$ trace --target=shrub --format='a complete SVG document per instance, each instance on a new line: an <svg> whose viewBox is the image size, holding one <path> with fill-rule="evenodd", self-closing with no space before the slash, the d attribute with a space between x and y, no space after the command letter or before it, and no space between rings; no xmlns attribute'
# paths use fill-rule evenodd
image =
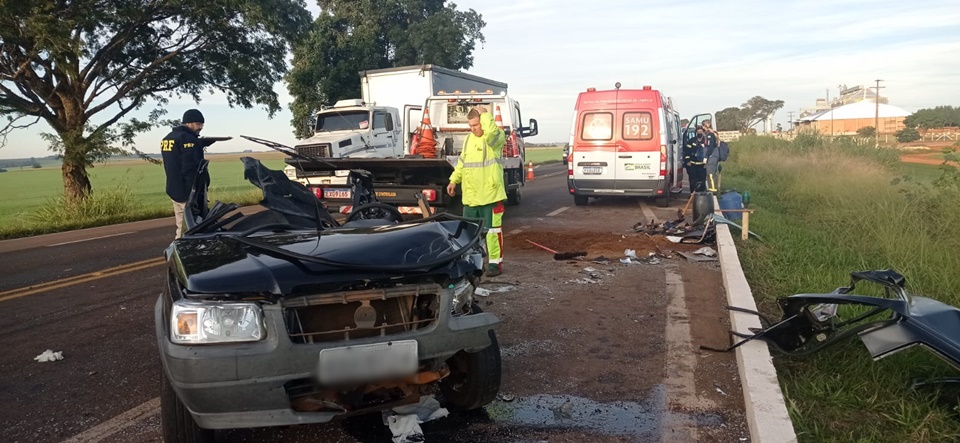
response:
<svg viewBox="0 0 960 443"><path fill-rule="evenodd" d="M859 129L855 132L861 137L874 137L876 134L876 129L872 126L867 126Z"/></svg>
<svg viewBox="0 0 960 443"><path fill-rule="evenodd" d="M902 129L895 134L898 141L903 143L916 141L921 139L919 132L914 128L908 128L910 127Z"/></svg>

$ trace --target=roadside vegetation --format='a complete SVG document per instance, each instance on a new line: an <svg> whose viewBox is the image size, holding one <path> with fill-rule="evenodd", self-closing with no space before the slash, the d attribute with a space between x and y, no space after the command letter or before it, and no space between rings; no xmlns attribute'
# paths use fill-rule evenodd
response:
<svg viewBox="0 0 960 443"><path fill-rule="evenodd" d="M765 137L747 136L731 144L731 159L724 166L723 187L751 191L750 207L758 210L751 218L751 229L764 237L762 242L754 240L739 243L741 261L761 310L780 318L775 298L803 292L828 292L849 282L850 271L891 268L906 276L908 291L960 307L960 238L954 229L960 210L960 173L951 166L900 164L898 150L876 149L843 138L830 142L816 135L801 135L791 142ZM874 363L860 341L854 338L802 360L774 355L783 390L800 442L950 442L960 440L958 393L946 386L911 389L913 381L959 375L954 369L923 349L913 348Z"/></svg>

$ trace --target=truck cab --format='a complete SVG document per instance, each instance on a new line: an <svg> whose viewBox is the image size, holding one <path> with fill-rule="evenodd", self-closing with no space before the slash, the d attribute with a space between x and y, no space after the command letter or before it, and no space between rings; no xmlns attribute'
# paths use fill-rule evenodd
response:
<svg viewBox="0 0 960 443"><path fill-rule="evenodd" d="M322 110L316 114L314 126L314 135L298 143L294 149L303 154L316 157L347 158L399 158L403 156L403 137L400 118L397 108L368 106L359 99L339 100L333 107Z"/></svg>

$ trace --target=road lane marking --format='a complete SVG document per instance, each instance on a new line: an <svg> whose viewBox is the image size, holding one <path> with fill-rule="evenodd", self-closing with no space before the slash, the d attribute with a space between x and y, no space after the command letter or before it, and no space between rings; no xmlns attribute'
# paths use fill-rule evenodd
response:
<svg viewBox="0 0 960 443"><path fill-rule="evenodd" d="M644 224L648 223L648 221L652 221L656 224L658 222L657 218L650 208L644 202L640 202L640 207L645 217Z"/></svg>
<svg viewBox="0 0 960 443"><path fill-rule="evenodd" d="M96 237L64 242L54 244L46 245L46 247L51 247L64 245L77 243L106 238L115 237L130 234L135 231L129 231L131 232L126 232L114 234L107 235Z"/></svg>
<svg viewBox="0 0 960 443"><path fill-rule="evenodd" d="M163 256L158 258L127 264L90 273L29 286L6 291L0 292L0 302L14 299L38 293L70 286L91 281L161 265L165 263Z"/></svg>
<svg viewBox="0 0 960 443"><path fill-rule="evenodd" d="M546 215L546 216L551 217L555 216L563 212L568 209L569 209L569 206L565 206L558 209L547 214Z"/></svg>
<svg viewBox="0 0 960 443"><path fill-rule="evenodd" d="M507 233L507 235L515 235L520 233L524 231L521 229L516 229Z"/></svg>
<svg viewBox="0 0 960 443"><path fill-rule="evenodd" d="M66 440L62 443L94 443L102 441L126 428L131 426L144 419L154 416L160 412L160 398L156 397L103 423L85 431Z"/></svg>
<svg viewBox="0 0 960 443"><path fill-rule="evenodd" d="M676 264L671 264L665 267L666 294L669 300L665 330L666 350L665 368L666 408L665 425L662 429L663 443L698 441L698 431L696 422L691 418L692 410L683 408L698 405L694 373L696 366L696 357L690 330L690 315L685 302L685 292L681 276Z"/></svg>
<svg viewBox="0 0 960 443"><path fill-rule="evenodd" d="M560 171L554 172L538 176L535 177L535 180L540 179L549 178L555 176L568 173L567 172L567 170L562 170Z"/></svg>

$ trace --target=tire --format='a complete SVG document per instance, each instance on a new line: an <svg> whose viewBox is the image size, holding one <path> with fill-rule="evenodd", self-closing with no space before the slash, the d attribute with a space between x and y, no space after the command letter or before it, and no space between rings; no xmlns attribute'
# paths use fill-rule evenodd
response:
<svg viewBox="0 0 960 443"><path fill-rule="evenodd" d="M161 426L164 442L171 443L214 443L215 435L214 430L203 429L198 426L189 411L182 403L173 389L165 373L161 373Z"/></svg>
<svg viewBox="0 0 960 443"><path fill-rule="evenodd" d="M491 344L486 348L477 352L460 351L447 361L451 371L450 375L440 381L440 386L445 402L445 406L452 410L465 411L478 409L490 403L495 399L501 385L501 362L500 349L494 330L488 331ZM474 303L474 312L480 312L479 307Z"/></svg>
<svg viewBox="0 0 960 443"><path fill-rule="evenodd" d="M365 204L353 209L346 218L345 222L363 219L384 219L394 221L399 223L403 221L403 216L396 207L386 204L378 202L374 202Z"/></svg>
<svg viewBox="0 0 960 443"><path fill-rule="evenodd" d="M511 206L516 206L520 205L522 198L522 194L521 189L523 188L518 186L516 189L507 193L507 204Z"/></svg>
<svg viewBox="0 0 960 443"><path fill-rule="evenodd" d="M585 195L574 194L574 202L576 206L584 206L588 205L589 197Z"/></svg>
<svg viewBox="0 0 960 443"><path fill-rule="evenodd" d="M671 198L670 190L668 186L663 195L655 198L656 204L657 206L662 208L669 207Z"/></svg>

